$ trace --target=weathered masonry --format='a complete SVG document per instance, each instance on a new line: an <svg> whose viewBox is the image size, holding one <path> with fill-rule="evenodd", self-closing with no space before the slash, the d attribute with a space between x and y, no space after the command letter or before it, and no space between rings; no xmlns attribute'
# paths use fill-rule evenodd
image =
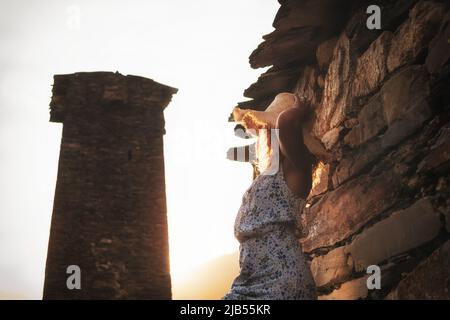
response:
<svg viewBox="0 0 450 320"><path fill-rule="evenodd" d="M146 78L109 72L81 72L54 76L53 95L50 105L50 121L63 123L63 129L45 276L44 299L171 299L171 282L169 270L168 240L163 149L164 121L163 111L177 90ZM66 282L70 275L65 272L70 265L79 266L81 273L81 289L69 289Z"/></svg>
<svg viewBox="0 0 450 320"><path fill-rule="evenodd" d="M250 65L255 68L271 66L257 81L243 92L250 100L238 104L242 108L263 110L279 91L295 92L309 100L314 108L314 115L307 127L305 141L319 161L314 177L314 186L307 200L308 204L303 212L305 237L300 241L311 259L311 267L321 299L450 299L450 89L450 14L448 1L428 1L406 0L397 1L279 0L281 6L273 22L274 29L250 56ZM368 5L378 5L381 10L381 29L369 30L366 25ZM381 288L369 290L366 284L367 269L372 264L381 268Z"/></svg>

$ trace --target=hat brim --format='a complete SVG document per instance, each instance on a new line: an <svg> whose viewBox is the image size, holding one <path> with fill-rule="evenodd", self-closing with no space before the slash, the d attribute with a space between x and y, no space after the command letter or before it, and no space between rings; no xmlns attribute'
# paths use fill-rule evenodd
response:
<svg viewBox="0 0 450 320"><path fill-rule="evenodd" d="M233 117L235 121L240 123L247 129L255 129L271 127L275 127L277 119L279 114L285 110L290 108L294 105L295 99L295 95L291 93L283 92L284 93L279 93L265 110L266 111L259 111L244 109L240 109L239 107L235 107L233 111Z"/></svg>

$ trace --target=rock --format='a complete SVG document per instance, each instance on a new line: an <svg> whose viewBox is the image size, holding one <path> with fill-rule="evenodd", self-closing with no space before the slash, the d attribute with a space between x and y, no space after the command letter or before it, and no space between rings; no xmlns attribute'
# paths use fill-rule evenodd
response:
<svg viewBox="0 0 450 320"><path fill-rule="evenodd" d="M387 299L405 299L422 300L426 299L439 300L450 300L450 241L447 241L439 248L432 253L426 260L421 263L399 283L397 287L390 293Z"/></svg>
<svg viewBox="0 0 450 320"><path fill-rule="evenodd" d="M319 256L313 259L311 263L311 270L317 287L322 287L331 284L339 283L350 275L352 271L353 267L353 262L350 256L344 251L344 247L340 247L331 251L323 256Z"/></svg>
<svg viewBox="0 0 450 320"><path fill-rule="evenodd" d="M360 173L363 170L372 162L380 156L384 152L381 148L381 138L371 143L364 145L360 148L353 151L345 155L338 164L332 176L333 187L336 188L344 182Z"/></svg>
<svg viewBox="0 0 450 320"><path fill-rule="evenodd" d="M344 128L343 126L339 126L339 127L334 128L324 134L321 140L323 144L327 150L331 150L333 146L337 143L338 139L339 139L340 133Z"/></svg>
<svg viewBox="0 0 450 320"><path fill-rule="evenodd" d="M359 55L363 53L369 46L379 35L381 32L381 30L371 30L367 28L366 23L368 16L365 9L368 7L366 6L365 8L361 8L357 9L355 13L349 19L344 30L347 36L350 40L353 50Z"/></svg>
<svg viewBox="0 0 450 320"><path fill-rule="evenodd" d="M352 87L352 92L354 97L364 96L370 93L378 87L384 79L387 74L386 60L391 41L393 36L391 32L385 31L380 35L358 59L357 62L355 76Z"/></svg>
<svg viewBox="0 0 450 320"><path fill-rule="evenodd" d="M261 74L257 81L244 91L244 96L249 98L258 99L270 97L272 98L280 92L291 91L293 86L297 80L300 74L300 69L298 68L285 69L279 70L276 68L270 68L267 72Z"/></svg>
<svg viewBox="0 0 450 320"><path fill-rule="evenodd" d="M413 6L417 3L417 0L398 0L394 1L388 1L384 4L381 4L382 15L381 20L382 18L382 30L388 30L395 31L402 22L408 17L408 13Z"/></svg>
<svg viewBox="0 0 450 320"><path fill-rule="evenodd" d="M344 138L344 142L352 147L358 146L366 142L379 134L383 130L386 128L387 124L384 118L383 107L381 100L381 96L378 94L371 98L368 102L362 109L358 115L357 125L353 127L350 131Z"/></svg>
<svg viewBox="0 0 450 320"><path fill-rule="evenodd" d="M270 34L263 37L265 39L250 56L249 59L251 67L256 69L257 68L273 65L283 67L299 60L307 61L312 59L313 55L310 50L316 47L322 39L315 37L317 31L316 27L303 27L305 28L293 29L286 31L280 31L276 30ZM308 48L306 51L304 47Z"/></svg>
<svg viewBox="0 0 450 320"><path fill-rule="evenodd" d="M388 71L392 72L400 66L413 62L421 56L426 50L429 43L437 32L444 14L444 5L440 3L436 3L432 1L419 1L411 10L409 14L409 19L398 28L392 40L392 45L388 54L387 63Z"/></svg>
<svg viewBox="0 0 450 320"><path fill-rule="evenodd" d="M429 75L423 66L414 65L403 70L386 82L381 91L384 114L388 125L392 125L396 121L402 118L405 114L410 113L414 106L426 104L426 100L429 95ZM428 105L423 106L421 111L428 113Z"/></svg>
<svg viewBox="0 0 450 320"><path fill-rule="evenodd" d="M313 106L317 105L318 101L318 96L320 92L317 81L317 70L310 66L305 66L301 71L300 76L294 88L293 92L298 94L301 97L303 97Z"/></svg>
<svg viewBox="0 0 450 320"><path fill-rule="evenodd" d="M313 179L312 188L308 198L310 198L325 192L328 190L329 175L330 165L328 164L324 164L323 162L319 162L313 173Z"/></svg>
<svg viewBox="0 0 450 320"><path fill-rule="evenodd" d="M325 79L324 81L324 77L321 73L320 75L318 75L317 79L317 83L320 89L323 89L324 87Z"/></svg>
<svg viewBox="0 0 450 320"><path fill-rule="evenodd" d="M371 299L378 299L376 300L386 299L386 295L398 284L402 277L404 275L412 271L416 267L418 262L420 261L420 257L412 257L406 254L401 256L397 259L393 259L387 263L380 266L381 278L381 286L380 290L371 290Z"/></svg>
<svg viewBox="0 0 450 320"><path fill-rule="evenodd" d="M446 229L449 234L450 232L450 208L447 208L447 211L445 213Z"/></svg>
<svg viewBox="0 0 450 320"><path fill-rule="evenodd" d="M431 73L437 73L441 71L443 66L450 60L450 41L449 43L450 35L450 12L447 12L446 16L445 16L438 33L430 43L429 47L429 51L428 55L426 59L426 64L427 70Z"/></svg>
<svg viewBox="0 0 450 320"><path fill-rule="evenodd" d="M356 236L352 243L346 248L346 252L350 254L353 258L356 271L363 271L370 265L381 263L389 258L417 247L435 238L438 234L441 227L440 216L439 212L433 205L430 198L426 197L419 200L409 207L405 209L395 212L387 218L377 223L360 234Z"/></svg>
<svg viewBox="0 0 450 320"><path fill-rule="evenodd" d="M409 112L404 115L403 118L389 126L385 132L382 138L381 143L381 147L383 151L398 144L421 127L424 123L431 115L427 103L422 105L417 105L409 110Z"/></svg>
<svg viewBox="0 0 450 320"><path fill-rule="evenodd" d="M317 46L332 35L335 31L339 29L347 17L346 11L348 4L343 4L333 0L300 1L290 0L288 1L283 1L273 24L276 30L269 34L263 37L264 41L258 47L249 57L252 68L258 68L273 65L281 67L306 61L313 61Z"/></svg>
<svg viewBox="0 0 450 320"><path fill-rule="evenodd" d="M332 176L332 183L334 188L336 188L344 182L360 173L373 163L376 163L379 157L383 155L386 151L388 145L387 141L393 136L386 136L385 134L377 137L372 141L361 145L357 148L346 153L337 165ZM392 163L401 163L406 164L413 160L418 149L423 148L428 141L433 138L433 131L436 127L436 122L431 121L423 128L421 135L414 135L386 156L385 159Z"/></svg>
<svg viewBox="0 0 450 320"><path fill-rule="evenodd" d="M437 140L423 160L419 163L417 171L419 173L425 172L433 169L437 168L443 164L448 162L450 159L450 128L448 127L442 129L439 133Z"/></svg>
<svg viewBox="0 0 450 320"><path fill-rule="evenodd" d="M337 37L333 37L331 38L326 40L320 44L317 48L316 52L316 56L317 62L321 70L326 70L331 61L336 43L338 39Z"/></svg>
<svg viewBox="0 0 450 320"><path fill-rule="evenodd" d="M449 55L449 13L444 12L448 5L442 1L402 0L381 2L382 14L382 30L367 30L366 25L368 2L345 2L352 8L340 16L347 22L331 31L329 23L316 17L331 17L331 13L324 4L325 0L310 1L280 0L281 7L274 22L275 31L264 37L264 41L250 57L252 67L273 65L245 94L254 99L243 103L247 106L260 110L266 107L278 90L294 92L306 97L314 107L314 116L303 128L304 141L308 148L321 162L313 174L313 184L306 207L302 212L305 236L301 240L303 249L312 256L311 268L316 283L323 294L319 299L380 299L408 273L416 268L424 253L446 236L445 229L450 232L450 202L448 198L450 146L450 132L447 127ZM367 291L365 269L369 264L379 264L382 270L382 290ZM298 70L297 80L291 85L289 70ZM410 283L400 292L419 290Z"/></svg>
<svg viewBox="0 0 450 320"><path fill-rule="evenodd" d="M430 114L429 106L427 101L429 97L428 82L424 77L427 77L426 70L421 66L413 66L404 70L388 81L381 90L380 96L385 98L381 98L383 106L383 115L386 123L390 122L390 126L384 133L364 144L358 144L373 135L372 134L360 133L360 128L355 130L356 132L349 136L344 138L345 142L359 147L354 150L346 153L337 165L332 177L333 185L335 188L349 179L359 173L376 160L389 148L398 144L422 127ZM426 137L414 136L412 140L398 149L405 151L405 155L409 155L413 154L420 144L422 145L433 136L426 135ZM368 120L365 120L367 128L363 128L369 133L373 133L372 126L376 129L380 127L373 123L367 124ZM375 117L372 121L377 122L381 121ZM362 108L361 113L366 113L365 107ZM431 123L427 127L433 128L433 123Z"/></svg>
<svg viewBox="0 0 450 320"><path fill-rule="evenodd" d="M445 227L448 233L450 233L450 206L448 205L442 210L443 216L444 214L445 223Z"/></svg>
<svg viewBox="0 0 450 320"><path fill-rule="evenodd" d="M348 129L352 129L354 127L359 124L359 122L357 118L349 118L351 119L347 119L344 123L344 127Z"/></svg>
<svg viewBox="0 0 450 320"><path fill-rule="evenodd" d="M328 192L316 203L306 210L305 232L307 236L301 240L303 248L306 252L310 252L318 248L330 246L351 236L366 223L391 206L396 202L399 194L402 189L402 182L401 175L395 170L399 170L395 168L387 168L379 174L374 176L367 174L358 177L342 185L336 189Z"/></svg>
<svg viewBox="0 0 450 320"><path fill-rule="evenodd" d="M313 132L317 137L322 138L324 134L337 127L345 120L345 117L349 111L351 103L350 104L351 96L349 91L350 82L352 78L354 69L354 55L351 50L349 40L346 35L342 33L335 47L333 55L333 59L329 67L326 75L322 101L317 107L315 111L316 115L316 120L313 128Z"/></svg>
<svg viewBox="0 0 450 320"><path fill-rule="evenodd" d="M368 276L363 276L363 277L352 280L345 283L341 285L339 289L334 290L333 292L327 295L319 296L319 300L352 300L363 299L367 297L368 295L367 280Z"/></svg>
<svg viewBox="0 0 450 320"><path fill-rule="evenodd" d="M304 1L303 3L296 0L283 0L285 1L280 1L281 5L276 15L273 23L273 27L280 31L307 26L313 26L320 27L327 23L333 22L337 19L336 15L344 13L348 6L338 3L334 0L317 0L310 2Z"/></svg>
<svg viewBox="0 0 450 320"><path fill-rule="evenodd" d="M382 147L385 148L396 145L423 125L426 120L430 118L431 112L428 102L428 98L430 93L429 82L429 75L423 66L411 66L397 74L386 83L381 90L382 101L385 119L389 127L384 134L383 138Z"/></svg>
<svg viewBox="0 0 450 320"><path fill-rule="evenodd" d="M250 109L254 110L261 111L265 110L267 108L271 101L273 101L274 97L264 97L266 98L254 99L250 100L241 102L238 103L238 106L243 109Z"/></svg>
<svg viewBox="0 0 450 320"><path fill-rule="evenodd" d="M367 165L391 147L397 145L423 125L431 117L431 111L428 103L429 91L429 75L423 66L410 66L400 72L392 78L381 88L380 93L371 98L358 115L359 125L355 126L344 138L344 142L353 147L360 146L360 149L346 155L337 166L332 179L335 187L359 172ZM384 133L371 142L364 144L382 132L388 126ZM380 102L382 106L382 116L380 112Z"/></svg>

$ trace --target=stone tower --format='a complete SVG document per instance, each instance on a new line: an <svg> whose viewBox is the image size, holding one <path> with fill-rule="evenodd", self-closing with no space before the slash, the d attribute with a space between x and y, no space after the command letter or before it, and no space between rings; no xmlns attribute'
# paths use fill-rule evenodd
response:
<svg viewBox="0 0 450 320"><path fill-rule="evenodd" d="M171 299L171 282L169 268L168 228L167 224L163 146L164 122L163 111L178 90L146 78L109 72L83 72L79 73L54 76L53 95L50 105L50 121L63 123L63 129L45 276L43 299ZM68 289L68 280L74 273L67 270L70 265L79 266L81 289Z"/></svg>

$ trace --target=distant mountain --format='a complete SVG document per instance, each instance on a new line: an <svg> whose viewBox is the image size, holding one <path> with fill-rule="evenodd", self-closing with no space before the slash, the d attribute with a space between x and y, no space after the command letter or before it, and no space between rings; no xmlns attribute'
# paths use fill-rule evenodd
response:
<svg viewBox="0 0 450 320"><path fill-rule="evenodd" d="M187 275L185 280L177 284L173 284L173 299L213 300L222 298L224 294L228 292L234 279L239 273L239 254L237 252L231 254L225 255L212 260L193 270L192 275Z"/></svg>

